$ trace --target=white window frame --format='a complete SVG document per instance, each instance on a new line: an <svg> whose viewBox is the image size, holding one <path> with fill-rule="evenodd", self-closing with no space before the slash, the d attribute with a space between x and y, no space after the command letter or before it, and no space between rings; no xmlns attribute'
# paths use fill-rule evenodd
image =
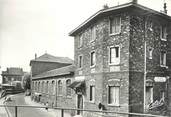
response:
<svg viewBox="0 0 171 117"><path fill-rule="evenodd" d="M91 28L91 32L90 43L95 41L96 37L96 27L94 26Z"/></svg>
<svg viewBox="0 0 171 117"><path fill-rule="evenodd" d="M120 54L120 46L118 45L114 46L110 46L109 49L109 65L119 65L120 63L120 57L121 59ZM115 51L115 58L112 59L115 59L113 63L112 61L111 50L113 47ZM114 48L118 48L118 57L116 57L116 49Z"/></svg>
<svg viewBox="0 0 171 117"><path fill-rule="evenodd" d="M150 103L154 102L153 101L153 87L146 87L146 94L147 92L147 88L151 89L150 90L150 95L151 93L150 97L150 101L152 101Z"/></svg>
<svg viewBox="0 0 171 117"><path fill-rule="evenodd" d="M78 37L78 48L81 48L83 44L83 34L80 34Z"/></svg>
<svg viewBox="0 0 171 117"><path fill-rule="evenodd" d="M160 27L160 37L162 41L167 41L167 27L163 25ZM164 34L164 38L163 36Z"/></svg>
<svg viewBox="0 0 171 117"><path fill-rule="evenodd" d="M83 55L79 55L78 58L78 67L80 70L83 66ZM80 60L80 57L82 57L82 60Z"/></svg>
<svg viewBox="0 0 171 117"><path fill-rule="evenodd" d="M110 106L119 106L120 100L120 86L118 86L108 85L107 94L107 104ZM118 94L114 94L116 95L114 96L118 95L117 99L116 96L115 99L112 99L116 101L114 102L110 102L112 103L108 102L111 100L109 98L111 97L110 92L111 91L109 91L111 87L116 88L118 89L118 93L117 91Z"/></svg>
<svg viewBox="0 0 171 117"><path fill-rule="evenodd" d="M95 51L91 51L90 54L90 67L95 67L96 63L96 52ZM92 53L94 53L94 58L95 56L94 60L94 64L92 65L93 60L92 57Z"/></svg>
<svg viewBox="0 0 171 117"><path fill-rule="evenodd" d="M90 92L89 95L90 93L89 97L89 101L93 103L95 102L95 85L90 85L90 90L89 90ZM92 89L92 90L91 91L91 89ZM91 100L91 98L92 98L92 99Z"/></svg>
<svg viewBox="0 0 171 117"><path fill-rule="evenodd" d="M121 16L117 16L113 17L110 17L109 20L109 34L112 35L120 34L121 32ZM119 27L118 32L113 32L112 28L112 24L110 24L114 21L117 21L114 19L120 18L119 19L119 24L118 29ZM115 24L115 29L117 27Z"/></svg>
<svg viewBox="0 0 171 117"><path fill-rule="evenodd" d="M161 51L160 54L160 66L163 67L167 67L166 65L167 61L166 63L167 54L166 51ZM162 53L163 53L163 54L162 55ZM163 56L163 57L162 58L162 56Z"/></svg>

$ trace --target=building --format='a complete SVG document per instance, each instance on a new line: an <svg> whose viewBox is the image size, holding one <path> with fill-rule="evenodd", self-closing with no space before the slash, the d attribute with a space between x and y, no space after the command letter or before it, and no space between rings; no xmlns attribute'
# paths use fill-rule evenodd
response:
<svg viewBox="0 0 171 117"><path fill-rule="evenodd" d="M138 4L136 0L132 2L109 8L106 7L93 15L68 34L74 37L74 54L74 62L76 66L75 75L75 80L71 85L72 88L76 90L77 97L76 102L77 108L83 109L98 110L102 109L108 111L131 112L140 113L169 114L169 109L171 109L171 83L170 79L171 69L171 17L167 15L166 5L165 3L164 12L159 12ZM84 112L80 113L76 113L88 117L92 117L100 116L89 112ZM116 115L119 116L128 116L126 115ZM85 84L82 86L76 84ZM159 107L161 109L155 109Z"/></svg>
<svg viewBox="0 0 171 117"><path fill-rule="evenodd" d="M12 67L9 68L8 67L6 71L2 71L2 75L1 73L2 77L2 84L8 84L12 85L14 81L15 83L17 81L22 82L22 78L24 74L24 72L22 68Z"/></svg>
<svg viewBox="0 0 171 117"><path fill-rule="evenodd" d="M69 86L73 81L74 79L74 75L75 67L73 64L73 60L70 59L66 57L56 57L46 53L45 54L41 56L30 61L31 70L32 76L32 82L31 86L32 98L33 99L38 102L42 103L49 106L64 107L70 107L75 108L75 94L71 89ZM73 113L74 115L74 112L70 112Z"/></svg>

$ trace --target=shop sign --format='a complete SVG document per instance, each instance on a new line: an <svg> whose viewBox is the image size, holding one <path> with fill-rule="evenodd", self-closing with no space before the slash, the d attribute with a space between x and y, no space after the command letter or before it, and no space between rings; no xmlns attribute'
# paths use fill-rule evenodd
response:
<svg viewBox="0 0 171 117"><path fill-rule="evenodd" d="M156 82L166 82L166 77L155 77L154 80Z"/></svg>

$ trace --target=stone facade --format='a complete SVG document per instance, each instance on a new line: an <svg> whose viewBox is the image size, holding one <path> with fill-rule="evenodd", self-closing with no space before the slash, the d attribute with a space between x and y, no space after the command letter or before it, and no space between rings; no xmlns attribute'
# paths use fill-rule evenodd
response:
<svg viewBox="0 0 171 117"><path fill-rule="evenodd" d="M97 110L99 103L104 105L105 110L109 111L130 112L149 112L144 106L148 97L147 91L149 87L152 88L152 92L150 94L153 102L160 101L162 97L166 103L169 99L168 94L168 90L167 86L169 74L168 72L171 68L171 60L170 58L171 54L171 50L169 49L170 41L170 35L169 29L171 25L170 20L167 15L157 12L151 13L151 9L141 6L139 9L139 5L133 3L128 7L126 6L124 9L122 5L117 7L101 10L105 12L100 12L91 17L85 22L78 27L69 34L74 37L75 51L74 49L75 56L74 61L77 68L75 72L75 77L83 76L85 79L86 88L86 92L83 96L83 108L88 109ZM119 106L113 106L108 104L108 87L112 81L115 85L115 82L119 82ZM116 65L109 65L109 48L112 46L120 46L120 64ZM121 29L120 33L113 35L110 34L110 17L121 16ZM94 81L95 91L95 100L93 103L89 100L90 96L90 85L92 81ZM160 59L160 53L164 50L167 54L167 61L166 66L161 66ZM161 25L166 26L168 35L166 40L161 40L160 34L161 30ZM95 51L96 61L96 65L92 67L90 65L91 51ZM100 116L96 113L90 113L86 112L82 114L87 117L92 116ZM95 41L90 41L92 37L92 31L95 26L96 36ZM79 68L79 56L83 56L83 64L81 68ZM155 81L155 78L163 78L167 81L162 82L158 81ZM79 42L81 37L83 41L81 47L79 46L80 42ZM150 51L152 48L152 58L150 58ZM146 91L145 96L144 93L144 89ZM127 116L125 115L117 115L120 116ZM132 8L133 5L136 8ZM164 111L162 114L166 114ZM147 9L146 11L143 9Z"/></svg>

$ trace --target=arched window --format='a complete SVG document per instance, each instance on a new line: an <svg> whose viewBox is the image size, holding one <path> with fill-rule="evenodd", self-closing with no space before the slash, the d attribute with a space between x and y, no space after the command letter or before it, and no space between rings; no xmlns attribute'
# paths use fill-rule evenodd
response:
<svg viewBox="0 0 171 117"><path fill-rule="evenodd" d="M58 82L58 95L62 95L62 81L60 79Z"/></svg>
<svg viewBox="0 0 171 117"><path fill-rule="evenodd" d="M55 81L52 81L52 94L55 95Z"/></svg>
<svg viewBox="0 0 171 117"><path fill-rule="evenodd" d="M38 92L40 92L40 82L38 82Z"/></svg>
<svg viewBox="0 0 171 117"><path fill-rule="evenodd" d="M71 80L69 79L67 80L66 81L66 94L67 96L71 96L71 88L69 87L71 83Z"/></svg>
<svg viewBox="0 0 171 117"><path fill-rule="evenodd" d="M48 94L51 94L51 82L49 82L48 87Z"/></svg>
<svg viewBox="0 0 171 117"><path fill-rule="evenodd" d="M42 94L44 91L44 81L42 81L42 85L40 86L42 86L41 89Z"/></svg>
<svg viewBox="0 0 171 117"><path fill-rule="evenodd" d="M48 88L49 82L47 80L46 85L46 89L45 90L47 91L45 91L48 95Z"/></svg>
<svg viewBox="0 0 171 117"><path fill-rule="evenodd" d="M37 86L37 82L35 82L35 91L37 92L38 87Z"/></svg>

